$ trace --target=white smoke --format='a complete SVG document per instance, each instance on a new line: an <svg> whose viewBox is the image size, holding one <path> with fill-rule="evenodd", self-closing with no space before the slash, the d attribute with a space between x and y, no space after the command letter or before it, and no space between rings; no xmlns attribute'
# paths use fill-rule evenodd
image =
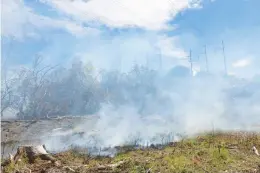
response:
<svg viewBox="0 0 260 173"><path fill-rule="evenodd" d="M259 91L251 89L253 96L242 95L246 87L243 85L235 86L238 92L234 94L234 83L241 84L239 78L234 81L231 77L208 75L209 76L181 77L175 76L174 78L166 77L164 82L158 80L156 84L157 94L153 96L148 95L145 99L144 112L140 113L137 106L130 104L122 104L118 106L108 105L103 105L97 115L98 119L92 122L95 124L89 129L90 120L86 120L77 126L78 131L84 132L84 136L71 135L66 141L58 137L43 141L52 150L61 149L61 146L67 148L72 145L84 147L95 147L99 148L112 147L136 143L140 145L167 143L179 139L180 136L188 135L189 136L204 132L209 132L213 130L230 131L240 130L247 131L260 131L255 126L260 120L259 116L257 116L260 112L259 105L260 107ZM255 81L247 81L244 85L252 86L256 85ZM134 95L138 93L130 93Z"/></svg>

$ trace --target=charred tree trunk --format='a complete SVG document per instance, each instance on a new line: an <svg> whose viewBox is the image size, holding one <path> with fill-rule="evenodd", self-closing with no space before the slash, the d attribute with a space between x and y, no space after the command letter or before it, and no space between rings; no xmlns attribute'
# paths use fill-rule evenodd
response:
<svg viewBox="0 0 260 173"><path fill-rule="evenodd" d="M35 159L38 158L39 158L43 160L49 160L54 163L57 160L48 153L47 152L44 145L39 145L37 146L22 146L18 147L17 152L14 157L13 159L14 163L18 163L16 162L23 157L27 157L29 161L29 163L34 163Z"/></svg>

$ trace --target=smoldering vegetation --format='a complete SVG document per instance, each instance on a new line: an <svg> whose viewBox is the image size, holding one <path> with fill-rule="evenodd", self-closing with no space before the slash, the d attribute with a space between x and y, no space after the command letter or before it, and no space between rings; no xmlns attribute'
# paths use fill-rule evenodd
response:
<svg viewBox="0 0 260 173"><path fill-rule="evenodd" d="M43 141L50 150L59 151L74 146L102 148L132 144L145 146L146 145L166 143L177 140L181 137L207 131L217 130L228 131L240 130L245 131L259 131L260 95L259 89L260 83L260 77L249 79L241 79L233 76L219 75L204 72L200 72L193 76L188 68L181 66L176 66L166 72L157 71L141 65L136 65L128 72L97 70L90 64L85 64L79 61L73 63L70 67L52 66L44 66L38 57L30 68L18 68L2 73L1 96L1 112L2 118L12 118L25 120L40 119L50 119L54 117L73 116L87 116L91 115L98 116L98 120L90 128L87 122L83 121L74 127L83 133L79 135L72 135L71 130L61 129L61 132L53 131L49 132L53 137L42 137Z"/></svg>

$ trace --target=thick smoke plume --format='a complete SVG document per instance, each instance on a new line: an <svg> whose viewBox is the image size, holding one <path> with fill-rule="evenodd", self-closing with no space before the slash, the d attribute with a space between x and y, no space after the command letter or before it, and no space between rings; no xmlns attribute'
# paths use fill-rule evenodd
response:
<svg viewBox="0 0 260 173"><path fill-rule="evenodd" d="M17 77L14 72L11 78L2 82L2 108L2 114L8 109L17 110L17 119L44 119L59 116L91 116L90 120L86 120L69 130L62 129L50 132L51 136L41 138L50 150L57 151L73 146L104 148L130 144L150 145L152 143L165 143L177 140L182 136L215 130L232 130L257 131L257 122L260 122L260 94L259 89L260 81L257 77L247 80L225 75L216 75L199 71L196 76L190 75L189 68L178 66L166 72L156 71L143 66L135 65L132 70L126 73L115 71L94 71L91 64L75 63L70 68L52 67L42 67L36 61L31 69L22 69ZM84 132L80 135L72 134L77 132Z"/></svg>

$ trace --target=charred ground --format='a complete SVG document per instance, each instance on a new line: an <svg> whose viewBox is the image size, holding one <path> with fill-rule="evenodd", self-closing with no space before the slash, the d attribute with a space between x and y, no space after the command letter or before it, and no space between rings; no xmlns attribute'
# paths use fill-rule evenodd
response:
<svg viewBox="0 0 260 173"><path fill-rule="evenodd" d="M194 172L260 172L260 156L256 155L252 150L252 147L260 148L260 137L259 133L245 132L212 132L207 134L199 135L195 137L186 138L180 141L157 147L158 146L153 145L149 147L140 147L136 150L136 146L126 146L117 148L120 150L114 157L98 156L91 156L87 151L84 153L77 148L72 148L69 150L54 154L50 154L57 159L58 163L36 159L34 163L29 163L25 155L17 164L10 163L1 168L3 172L26 172L49 173L53 172L57 173L70 172L86 173L93 172L147 172L153 173ZM17 147L13 147L14 152ZM4 128L2 133L7 130Z"/></svg>

